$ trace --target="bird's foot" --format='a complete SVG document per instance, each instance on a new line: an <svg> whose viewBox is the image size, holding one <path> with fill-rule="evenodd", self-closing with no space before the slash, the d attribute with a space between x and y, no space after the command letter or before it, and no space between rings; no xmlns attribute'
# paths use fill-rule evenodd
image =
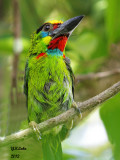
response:
<svg viewBox="0 0 120 160"><path fill-rule="evenodd" d="M79 118L83 119L82 118L82 114L80 110L80 109L75 101L74 100L71 107L74 108L75 108L75 109L78 113Z"/></svg>
<svg viewBox="0 0 120 160"><path fill-rule="evenodd" d="M73 128L73 120L71 120L66 123L66 127L69 131L70 130Z"/></svg>
<svg viewBox="0 0 120 160"><path fill-rule="evenodd" d="M31 121L29 124L29 125L32 129L36 136L38 140L41 140L42 139L41 135L42 137L41 133L38 128L38 124L34 121Z"/></svg>

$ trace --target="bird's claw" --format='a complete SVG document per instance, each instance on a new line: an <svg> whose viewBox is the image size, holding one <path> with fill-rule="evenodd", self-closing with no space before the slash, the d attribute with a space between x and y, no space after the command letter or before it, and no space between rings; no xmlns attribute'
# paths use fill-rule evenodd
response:
<svg viewBox="0 0 120 160"><path fill-rule="evenodd" d="M75 108L75 109L78 113L80 118L82 119L82 114L79 107L78 106L76 102L73 102L71 107L74 108Z"/></svg>
<svg viewBox="0 0 120 160"><path fill-rule="evenodd" d="M41 133L38 128L38 124L34 121L32 121L29 123L29 127L30 126L37 137L38 140L41 140L42 139L41 135L42 137Z"/></svg>

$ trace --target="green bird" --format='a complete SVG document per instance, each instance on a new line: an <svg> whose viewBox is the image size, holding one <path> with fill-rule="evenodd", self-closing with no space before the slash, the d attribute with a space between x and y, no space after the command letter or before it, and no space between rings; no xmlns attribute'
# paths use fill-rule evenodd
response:
<svg viewBox="0 0 120 160"><path fill-rule="evenodd" d="M65 57L65 47L68 39L71 34L80 22L84 16L78 16L68 20L64 22L56 20L49 21L45 23L33 33L31 45L29 53L28 53L25 71L24 91L26 95L28 112L28 120L32 125L33 129L37 132L36 123L39 123L56 116L64 112L69 109L74 101L74 78L72 70L70 64L69 58ZM43 160L62 160L62 153L61 142L66 136L69 130L68 124L64 124L56 127L52 129L45 135L42 138Z"/></svg>

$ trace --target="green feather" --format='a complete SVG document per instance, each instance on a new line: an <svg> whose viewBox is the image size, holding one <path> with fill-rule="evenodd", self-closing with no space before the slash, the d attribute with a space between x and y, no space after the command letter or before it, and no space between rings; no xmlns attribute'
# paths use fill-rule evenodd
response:
<svg viewBox="0 0 120 160"><path fill-rule="evenodd" d="M58 104L57 102L61 95L62 94L64 94L64 99L63 104L69 94L69 91L72 86L72 84L69 71L67 70L66 65L64 62L63 57L49 56L47 57L43 57L39 59L34 58L36 57L31 57L28 62L29 74L28 89L29 87L28 94L28 108L34 107L32 100L32 98L34 102L34 97L39 101L44 103L47 99L47 103L51 106L50 109L51 110L55 109L53 108L58 108ZM51 78L54 83L50 86L49 93L45 92L44 87L46 83L50 82ZM67 79L69 83L65 85L63 82L64 80L65 77ZM38 93L42 92L45 96L45 97ZM44 117L46 120L49 116L48 117ZM58 113L53 114L56 115L58 115ZM41 106L40 108L40 113L41 111ZM72 104L72 100L71 98L71 102ZM38 108L38 112L39 114L39 110ZM31 120L30 116L29 119Z"/></svg>
<svg viewBox="0 0 120 160"><path fill-rule="evenodd" d="M24 91L26 95L27 98L28 116L29 121L34 121L37 123L39 123L52 117L54 117L62 113L72 106L71 105L73 100L74 85L73 87L73 74L70 65L69 59L67 58L64 59L62 56L56 56L48 55L45 57L35 58L41 53L46 53L47 49L47 44L50 38L49 35L46 39L40 37L40 34L36 34L36 32L35 32L32 37L32 44L29 52L27 57L27 61L25 70L25 74ZM60 125L50 130L47 136L42 137L42 144L44 160L62 160L62 155L61 140L64 139L68 132L68 129L64 126L66 125Z"/></svg>

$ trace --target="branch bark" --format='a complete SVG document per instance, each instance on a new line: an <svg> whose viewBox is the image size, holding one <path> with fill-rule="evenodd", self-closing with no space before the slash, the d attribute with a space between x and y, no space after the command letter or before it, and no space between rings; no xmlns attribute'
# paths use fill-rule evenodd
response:
<svg viewBox="0 0 120 160"><path fill-rule="evenodd" d="M21 35L21 20L20 11L19 0L13 0L13 29L14 41L13 50L14 54L13 61L12 70L11 85L11 94L10 92L11 100L11 101L12 106L15 102L15 98L17 101L17 76L18 68L19 56L22 50L22 42L20 37ZM15 88L15 95L13 89Z"/></svg>
<svg viewBox="0 0 120 160"><path fill-rule="evenodd" d="M115 84L109 88L99 94L98 95L83 102L79 102L77 103L79 108L81 111L81 113L91 112L97 106L101 104L115 95L119 92L120 92L120 80L119 82ZM73 119L78 113L77 112L74 108L72 108L67 111L55 117L45 121L39 124L38 123L38 128L40 131L40 132L44 134L45 131L47 131L52 128L56 126L64 123L68 121L69 120ZM32 136L33 132L31 128L27 128L27 129L19 131L19 132L12 134L6 137L1 137L0 140L0 147L14 143L20 141L24 140Z"/></svg>
<svg viewBox="0 0 120 160"><path fill-rule="evenodd" d="M84 75L86 74L76 76L75 79L75 83L77 83L87 80L93 80L105 78L115 75L120 74L120 68L115 68L117 69L114 69L110 71L101 72L95 73L91 73Z"/></svg>

